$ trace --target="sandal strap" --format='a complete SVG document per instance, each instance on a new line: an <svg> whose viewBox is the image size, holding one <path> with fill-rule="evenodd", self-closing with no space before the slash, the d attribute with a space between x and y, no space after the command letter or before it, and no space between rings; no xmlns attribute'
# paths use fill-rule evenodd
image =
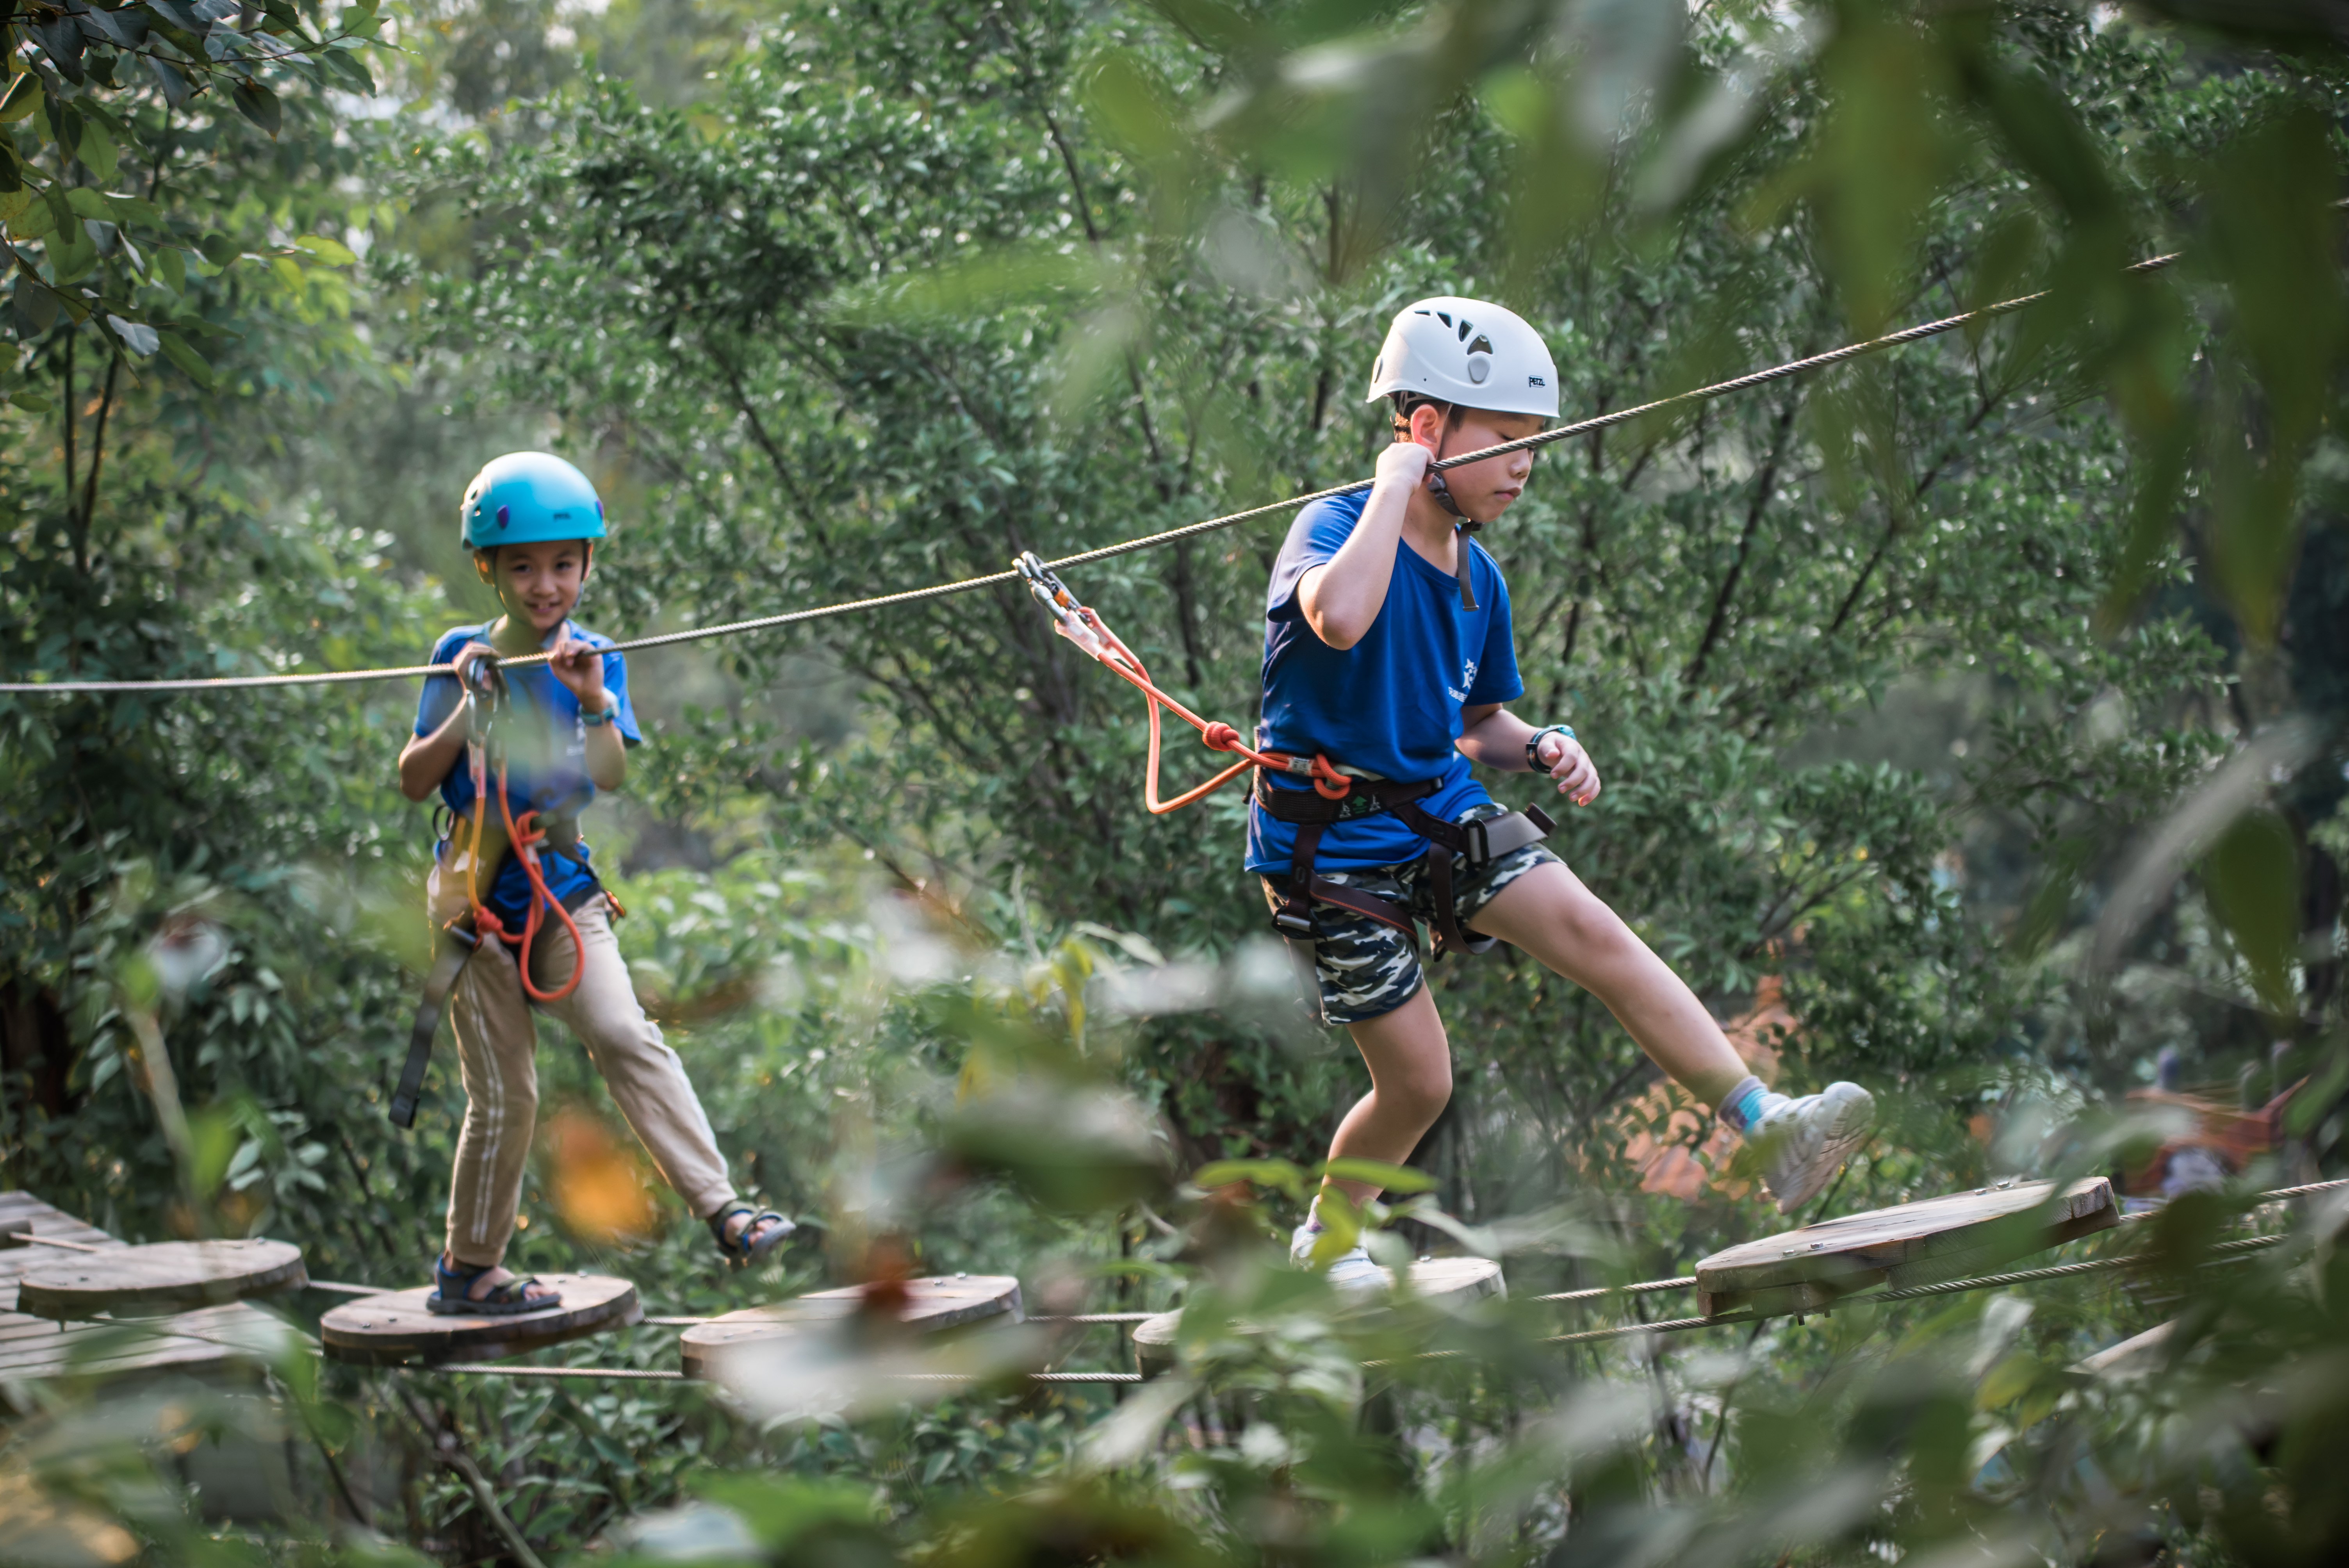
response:
<svg viewBox="0 0 2349 1568"><path fill-rule="evenodd" d="M527 1300L529 1288L541 1283L536 1276L518 1276L491 1287L483 1295L475 1298L471 1292L473 1284L500 1264L450 1268L443 1254L435 1258L436 1288L443 1301L464 1300L487 1305Z"/></svg>
<svg viewBox="0 0 2349 1568"><path fill-rule="evenodd" d="M785 1228L785 1234L797 1228L788 1216L770 1208L763 1209L746 1201L735 1200L723 1206L709 1218L708 1222L721 1252L729 1257L748 1258L757 1255L753 1241L762 1224L771 1223ZM727 1226L738 1214L748 1216L738 1233L730 1236Z"/></svg>

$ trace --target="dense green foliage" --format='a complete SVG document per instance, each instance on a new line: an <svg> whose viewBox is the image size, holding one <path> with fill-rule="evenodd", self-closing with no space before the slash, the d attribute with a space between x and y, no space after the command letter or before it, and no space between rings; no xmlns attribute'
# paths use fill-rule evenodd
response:
<svg viewBox="0 0 2349 1568"><path fill-rule="evenodd" d="M9 97L16 346L0 465L0 668L56 678L410 662L450 621L448 506L481 456L543 441L591 468L616 522L583 618L610 633L705 624L993 572L1367 474L1384 425L1355 391L1391 312L1432 291L1502 297L1550 336L1570 412L1599 411L2038 287L2050 302L1982 327L1552 448L1490 543L1511 576L1529 717L1573 720L1609 781L1560 847L1726 1017L1784 980L1785 1080L1863 1079L1889 1112L1835 1208L2133 1162L2148 1128L2120 1114L2161 1050L2252 1101L2307 1072L2289 1141L2246 1185L2339 1168L2341 568L2336 65L2071 9L1618 5L1279 6L856 4L569 14L502 3L399 11L378 70L413 103L389 122L353 111L348 48L280 65L269 105L227 78L191 99L115 66L63 73L54 15L7 37L40 90ZM572 1136L549 1139L515 1262L627 1273L656 1311L700 1311L896 1266L1020 1273L1034 1309L1185 1304L1181 1372L1134 1395L1004 1389L903 1409L869 1346L831 1366L853 1415L812 1423L789 1385L747 1413L670 1389L281 1370L335 1506L450 1563L611 1542L634 1560L1842 1561L1944 1551L1992 1560L2321 1562L2344 1535L2324 1462L2344 1409L2334 1253L2198 1268L2241 1206L2182 1202L2150 1226L2166 1267L2141 1289L2101 1276L1659 1341L1560 1349L1550 1307L1351 1317L1266 1253L1358 1071L1340 1041L1297 1024L1240 856L1237 793L1164 819L1139 810L1143 715L1009 586L634 662L653 741L592 830L634 912L622 940L747 1186L803 1218L812 1240L750 1289L716 1278L683 1215L614 1237L583 1211L609 1108L578 1053L551 1038L541 1067ZM379 1116L415 963L423 833L389 786L409 689L0 701L0 1151L9 1179L127 1236L260 1229L302 1241L316 1276L409 1283L433 1246L456 1089L404 1140ZM1382 1245L1506 1252L1513 1293L1664 1275L1778 1222L1734 1184L1665 1197L1629 1165L1661 1102L1638 1049L1588 996L1501 953L1439 975L1461 1086ZM1246 727L1278 518L1069 574L1186 703ZM216 1552L104 1432L211 1430L233 1452L266 1424L194 1398L57 1404L0 1460L188 1561ZM2092 1380L2066 1370L2088 1351L2176 1316L2163 1378ZM129 182L72 252L47 194ZM597 1364L669 1365L671 1336L650 1329L577 1353ZM234 1551L326 1553L315 1522L258 1529ZM1078 1367L1111 1364L1102 1336L1009 1347Z"/></svg>

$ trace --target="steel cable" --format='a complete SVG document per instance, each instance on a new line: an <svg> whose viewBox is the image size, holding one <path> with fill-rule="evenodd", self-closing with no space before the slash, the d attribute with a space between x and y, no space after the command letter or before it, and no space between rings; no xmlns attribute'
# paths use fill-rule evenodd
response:
<svg viewBox="0 0 2349 1568"><path fill-rule="evenodd" d="M1435 461L1430 471L1449 470L1502 455L1565 441L1652 415L1747 390L2019 312L2049 297L2044 289L1734 377L1592 417L1572 424ZM450 665L425 665L349 671L150 680L0 682L0 694L77 695L147 692L189 692L343 684L452 674ZM622 641L603 651L624 654L757 632L921 602L1020 581L1017 571L1004 571L869 598ZM1056 571L1163 546L1326 500L1366 490L1376 481L1361 480L1047 562ZM2142 260L2123 270L2125 275L2147 274L2175 263L2180 253L2170 253ZM508 669L550 663L551 655L538 653L500 661Z"/></svg>

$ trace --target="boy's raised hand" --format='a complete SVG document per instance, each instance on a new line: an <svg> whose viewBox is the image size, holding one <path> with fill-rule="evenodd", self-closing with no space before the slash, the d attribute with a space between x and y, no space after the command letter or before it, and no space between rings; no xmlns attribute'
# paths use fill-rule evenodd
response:
<svg viewBox="0 0 2349 1568"><path fill-rule="evenodd" d="M1381 449L1375 467L1375 482L1397 482L1414 490L1423 483L1433 456L1432 449L1414 440L1398 440Z"/></svg>
<svg viewBox="0 0 2349 1568"><path fill-rule="evenodd" d="M1557 782L1558 791L1572 798L1577 805L1587 806L1599 796L1602 785L1594 765L1578 741L1555 732L1542 739L1540 753L1548 761L1547 775Z"/></svg>
<svg viewBox="0 0 2349 1568"><path fill-rule="evenodd" d="M550 666L556 678L574 695L584 711L602 711L606 705L603 652L566 629L550 654Z"/></svg>

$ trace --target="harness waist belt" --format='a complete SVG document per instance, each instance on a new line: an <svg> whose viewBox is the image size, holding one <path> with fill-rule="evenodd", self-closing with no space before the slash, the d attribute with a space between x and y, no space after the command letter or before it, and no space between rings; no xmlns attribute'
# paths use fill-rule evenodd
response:
<svg viewBox="0 0 2349 1568"><path fill-rule="evenodd" d="M1311 905L1319 901L1395 926L1417 944L1417 922L1404 904L1315 874L1314 863L1321 836L1334 822L1380 812L1391 813L1431 843L1425 858L1433 902L1434 958L1454 951L1477 954L1490 949L1495 939L1471 937L1459 923L1454 901L1453 859L1464 857L1472 872L1497 857L1545 839L1557 825L1539 807L1474 822L1455 823L1433 816L1417 804L1442 786L1438 779L1413 781L1354 779L1346 798L1332 800L1315 790L1281 789L1259 772L1254 796L1269 816L1297 828L1288 882L1271 923L1302 959L1309 997L1319 995L1309 960L1313 938Z"/></svg>

